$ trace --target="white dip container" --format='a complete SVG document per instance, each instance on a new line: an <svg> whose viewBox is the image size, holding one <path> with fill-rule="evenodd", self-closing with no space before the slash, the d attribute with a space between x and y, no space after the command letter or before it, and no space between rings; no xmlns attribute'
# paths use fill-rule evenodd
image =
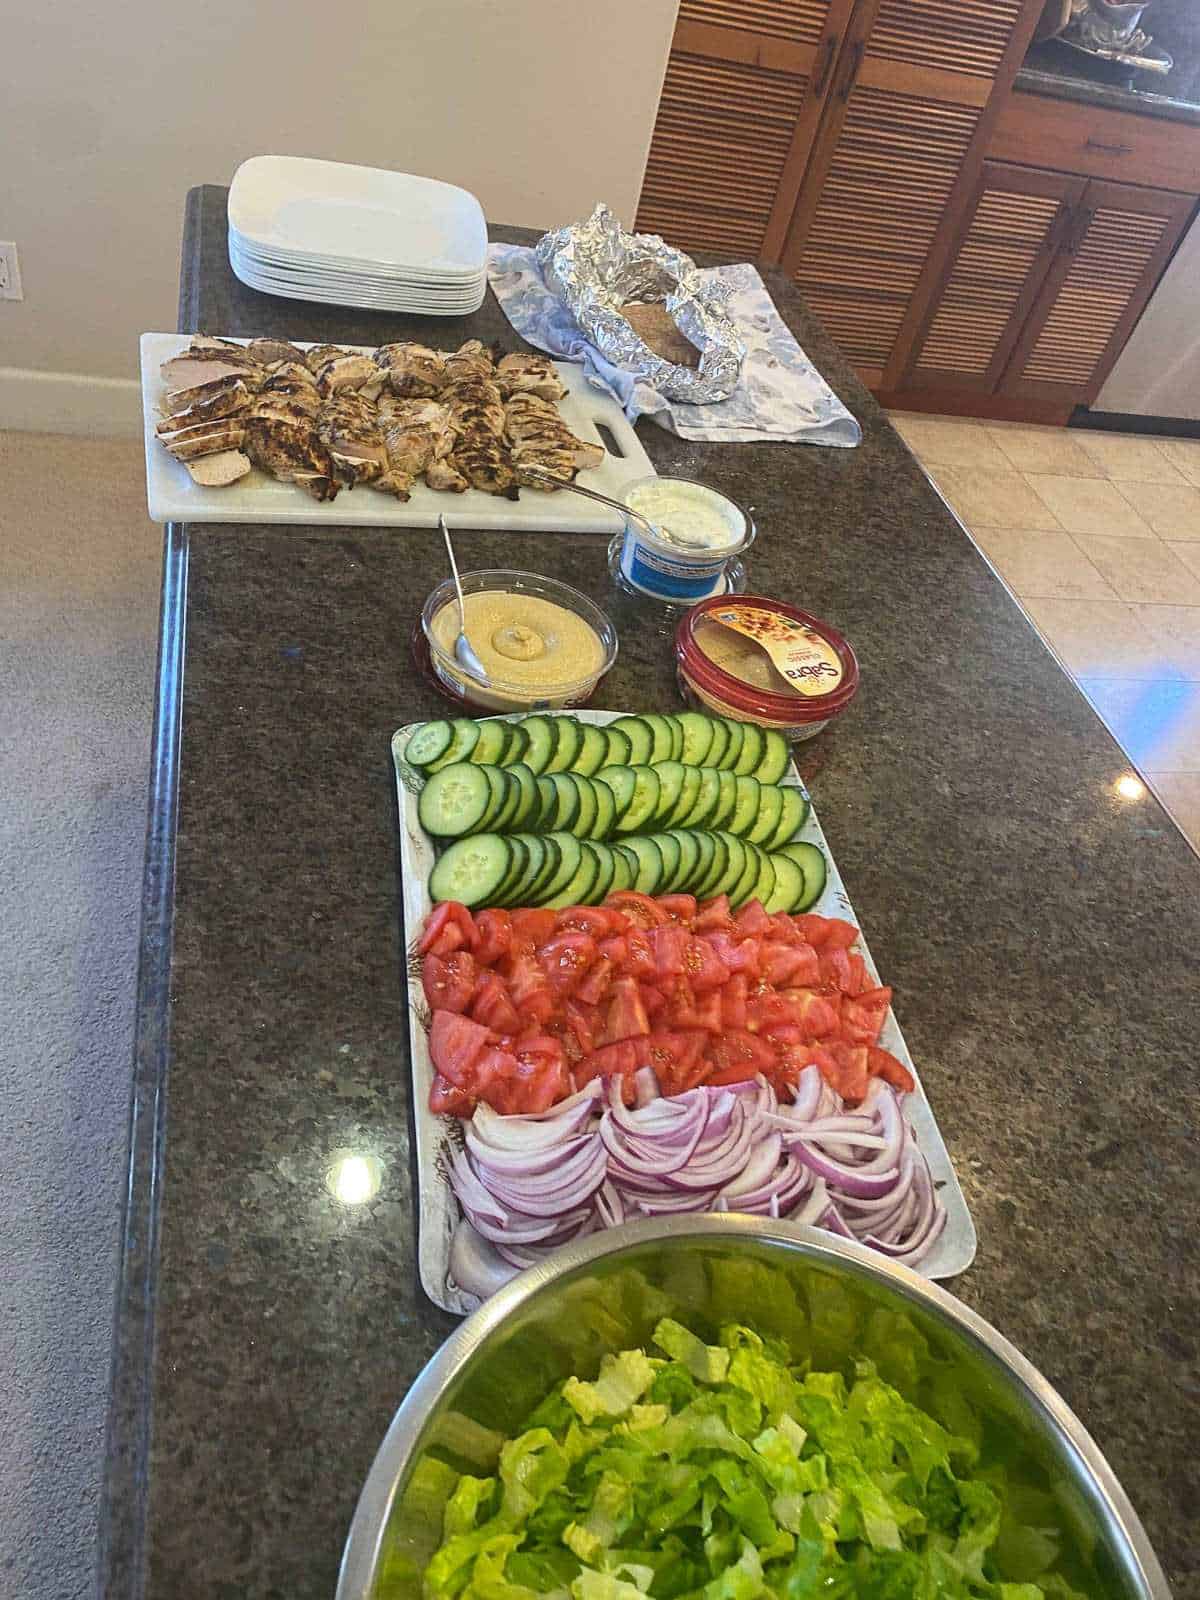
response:
<svg viewBox="0 0 1200 1600"><path fill-rule="evenodd" d="M652 476L629 483L619 498L662 531L664 536L652 536L642 524L627 517L620 559L620 573L633 588L663 601L686 604L724 592L726 566L753 541L755 530L749 515L732 500L694 479Z"/></svg>

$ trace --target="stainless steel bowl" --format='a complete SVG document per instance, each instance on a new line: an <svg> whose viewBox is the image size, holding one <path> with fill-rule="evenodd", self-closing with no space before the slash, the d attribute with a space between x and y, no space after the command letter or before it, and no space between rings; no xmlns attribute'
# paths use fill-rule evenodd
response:
<svg viewBox="0 0 1200 1600"><path fill-rule="evenodd" d="M486 1469L502 1435L512 1431L553 1384L570 1373L593 1377L604 1353L644 1344L659 1317L672 1314L702 1333L725 1321L741 1321L782 1339L819 1368L844 1367L856 1354L871 1352L888 1378L888 1319L908 1317L956 1387L983 1417L991 1447L1035 1479L1055 1516L1075 1581L1094 1600L1170 1600L1169 1587L1137 1516L1097 1446L1051 1386L999 1333L950 1294L864 1247L817 1230L747 1216L684 1216L639 1223L588 1237L517 1277L467 1320L429 1362L395 1415L362 1490L343 1555L337 1600L368 1600L383 1561L420 1571L441 1537L410 1485L414 1466L431 1450L462 1468Z"/></svg>

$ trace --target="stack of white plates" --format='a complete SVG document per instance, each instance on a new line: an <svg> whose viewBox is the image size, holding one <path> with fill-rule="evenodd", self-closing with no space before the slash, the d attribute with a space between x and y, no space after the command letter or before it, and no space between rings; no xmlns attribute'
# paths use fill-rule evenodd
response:
<svg viewBox="0 0 1200 1600"><path fill-rule="evenodd" d="M231 266L238 278L252 288L289 298L426 315L462 316L480 308L486 292L486 223L477 198L459 187L413 175L306 158L259 156L244 162L235 173L228 199L228 241Z"/></svg>

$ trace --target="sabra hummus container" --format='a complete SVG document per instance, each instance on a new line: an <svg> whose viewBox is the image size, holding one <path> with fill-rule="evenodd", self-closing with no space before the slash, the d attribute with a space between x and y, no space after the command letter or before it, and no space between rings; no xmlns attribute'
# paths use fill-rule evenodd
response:
<svg viewBox="0 0 1200 1600"><path fill-rule="evenodd" d="M462 574L467 635L488 674L486 686L467 674L453 653L459 622L453 582L448 579L431 592L421 613L421 630L428 649L431 670L448 695L477 707L498 711L529 711L577 706L586 702L616 659L618 644L613 623L587 596L569 586L541 576L496 568Z"/></svg>
<svg viewBox="0 0 1200 1600"><path fill-rule="evenodd" d="M657 526L676 528L688 544L651 536L642 524L627 518L619 558L620 575L633 589L671 604L686 604L726 592L726 568L754 541L755 529L749 514L732 500L694 479L653 475L628 484L619 498Z"/></svg>
<svg viewBox="0 0 1200 1600"><path fill-rule="evenodd" d="M693 606L680 621L676 634L677 671L682 692L693 704L724 716L753 722L778 730L789 742L799 742L818 733L849 704L858 687L859 671L854 652L842 635L826 623L789 604L759 595L717 596Z"/></svg>

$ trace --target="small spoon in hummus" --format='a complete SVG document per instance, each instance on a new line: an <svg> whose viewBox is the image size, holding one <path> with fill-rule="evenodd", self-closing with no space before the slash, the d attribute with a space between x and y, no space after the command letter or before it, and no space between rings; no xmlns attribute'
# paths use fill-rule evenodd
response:
<svg viewBox="0 0 1200 1600"><path fill-rule="evenodd" d="M459 619L459 630L454 643L455 658L468 674L483 686L488 685L489 679L484 665L467 638L465 627L465 612L463 592L449 531L444 514L439 513L438 524L443 534L456 590Z"/></svg>

